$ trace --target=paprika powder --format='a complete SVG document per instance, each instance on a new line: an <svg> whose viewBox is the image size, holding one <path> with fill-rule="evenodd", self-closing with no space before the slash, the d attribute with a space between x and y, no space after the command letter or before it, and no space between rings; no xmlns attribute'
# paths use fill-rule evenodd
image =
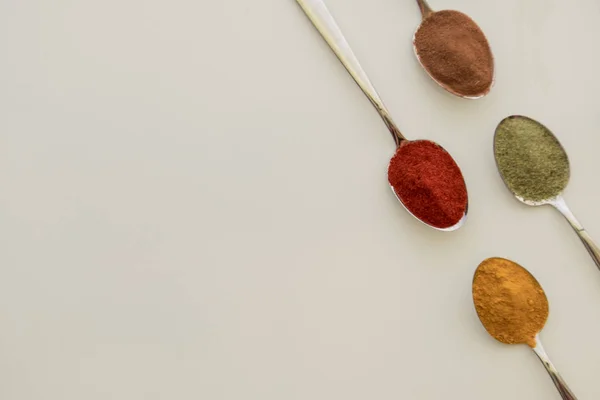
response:
<svg viewBox="0 0 600 400"><path fill-rule="evenodd" d="M426 140L402 141L389 165L388 172L388 180L400 200L404 205L415 217L428 224L441 229L449 228L457 224L466 213L468 200L466 185L460 169L449 153L436 143Z"/></svg>

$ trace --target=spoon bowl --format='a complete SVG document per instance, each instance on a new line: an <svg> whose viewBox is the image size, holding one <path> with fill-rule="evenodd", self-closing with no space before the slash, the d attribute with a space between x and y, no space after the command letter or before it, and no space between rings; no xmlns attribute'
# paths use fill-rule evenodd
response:
<svg viewBox="0 0 600 400"><path fill-rule="evenodd" d="M539 283L532 274L520 265L508 259L493 257L485 260L480 263L474 274L472 285L473 300L477 314L482 324L490 335L500 342L507 344L526 344L535 348L535 337L544 327L549 314L549 307L546 295Z"/></svg>
<svg viewBox="0 0 600 400"><path fill-rule="evenodd" d="M494 58L487 39L478 25L467 15L455 10L448 10L434 11L425 0L417 0L423 19L413 35L413 50L420 65L437 84L450 93L459 97L467 99L478 99L488 95L495 82ZM446 28L451 24L460 27L461 31L453 33L449 28L438 31L428 28L433 24L442 25ZM419 36L427 40L445 44L442 48L419 45ZM465 53L465 58L458 57L458 44L469 47L469 51ZM433 62L427 59L427 55L443 56L444 62ZM487 58L487 71L476 67ZM460 84L460 78L470 78L470 84Z"/></svg>
<svg viewBox="0 0 600 400"><path fill-rule="evenodd" d="M497 167L506 186L520 202L532 206L551 204L555 198L559 197L566 188L570 177L570 163L565 149L552 132L544 125L528 117L520 115L512 115L502 120L497 126L494 137L494 153ZM548 149L542 153L541 148Z"/></svg>
<svg viewBox="0 0 600 400"><path fill-rule="evenodd" d="M396 197L407 211L422 222L440 231L453 231L459 228L464 224L468 211L468 192L460 169L447 151L437 143L427 140L418 140L410 141L404 140L398 147L396 153L390 161L388 169L388 182ZM419 157L417 165L411 165L408 161L416 155ZM431 201L438 198L440 201Z"/></svg>
<svg viewBox="0 0 600 400"><path fill-rule="evenodd" d="M562 214L577 234L596 265L600 270L600 249L571 211L562 196L570 177L570 165L566 151L551 130L544 125L529 117L518 115L513 115L504 119L499 123L494 136L494 152L497 168L506 186L516 199L529 206L535 206L548 205L552 206Z"/></svg>

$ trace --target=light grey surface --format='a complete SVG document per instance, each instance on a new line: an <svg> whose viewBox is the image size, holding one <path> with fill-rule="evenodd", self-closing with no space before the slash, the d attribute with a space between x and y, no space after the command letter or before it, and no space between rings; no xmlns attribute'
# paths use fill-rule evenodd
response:
<svg viewBox="0 0 600 400"><path fill-rule="evenodd" d="M435 139L452 153L463 169L470 192L470 218L462 229L450 234L433 231L406 214L389 190L384 173L395 146L383 124L293 0L231 1L73 1L7 0L0 2L0 348L0 398L9 400L303 399L558 399L554 386L529 349L502 345L489 338L473 310L470 292L471 275L480 261L489 256L509 257L527 267L546 289L552 309L542 339L551 358L579 399L598 399L600 350L593 346L600 334L600 274L566 222L550 208L532 208L519 204L506 190L495 169L492 148L493 129L504 116L518 112L536 118L555 132L572 158L572 180L564 196L592 235L600 239L599 190L597 183L600 116L598 112L600 7L595 0L432 1L432 8L455 8L470 14L488 35L497 59L496 86L487 98L472 102L450 96L428 78L413 56L410 39L420 19L417 3L407 0L327 1L330 8L403 131L410 137Z"/></svg>

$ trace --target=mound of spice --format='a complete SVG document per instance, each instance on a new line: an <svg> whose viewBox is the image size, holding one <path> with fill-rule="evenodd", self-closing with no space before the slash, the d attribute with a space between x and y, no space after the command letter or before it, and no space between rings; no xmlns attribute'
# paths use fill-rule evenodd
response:
<svg viewBox="0 0 600 400"><path fill-rule="evenodd" d="M545 325L549 312L549 305L545 294L541 286L533 276L525 269L519 265L509 260L501 258L490 258L483 261L476 270L473 282L472 290L475 307L480 320L490 335L499 341L508 344L526 344L533 348L537 345L535 338Z"/></svg>
<svg viewBox="0 0 600 400"><path fill-rule="evenodd" d="M516 195L526 200L537 202L550 199L561 193L568 183L570 172L569 161L566 153L557 139L545 126L529 118L520 116L512 116L501 121L496 130L494 141L494 149L497 165L504 181L510 190Z"/></svg>
<svg viewBox="0 0 600 400"><path fill-rule="evenodd" d="M404 141L399 147L390 162L388 170L388 181L401 201L410 212L425 223L441 229L449 228L457 224L463 217L467 209L468 196L464 179L459 167L450 155L440 146L433 142L425 140L417 141Z"/></svg>
<svg viewBox="0 0 600 400"><path fill-rule="evenodd" d="M479 96L487 93L493 82L494 68L493 56L488 42L484 34L477 24L468 16L460 12L452 10L442 10L431 14L423 21L415 34L414 42L417 54L421 63L433 78L452 92L465 96Z"/></svg>

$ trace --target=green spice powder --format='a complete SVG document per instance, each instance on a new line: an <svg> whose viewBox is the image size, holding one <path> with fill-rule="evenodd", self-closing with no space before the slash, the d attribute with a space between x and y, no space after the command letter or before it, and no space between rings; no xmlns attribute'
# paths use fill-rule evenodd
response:
<svg viewBox="0 0 600 400"><path fill-rule="evenodd" d="M503 120L496 129L494 149L496 161L502 177L509 188L515 195L529 201L538 202L550 199L561 193L567 185L570 171L568 158L564 150L552 132L538 122L522 116L512 116Z"/></svg>

